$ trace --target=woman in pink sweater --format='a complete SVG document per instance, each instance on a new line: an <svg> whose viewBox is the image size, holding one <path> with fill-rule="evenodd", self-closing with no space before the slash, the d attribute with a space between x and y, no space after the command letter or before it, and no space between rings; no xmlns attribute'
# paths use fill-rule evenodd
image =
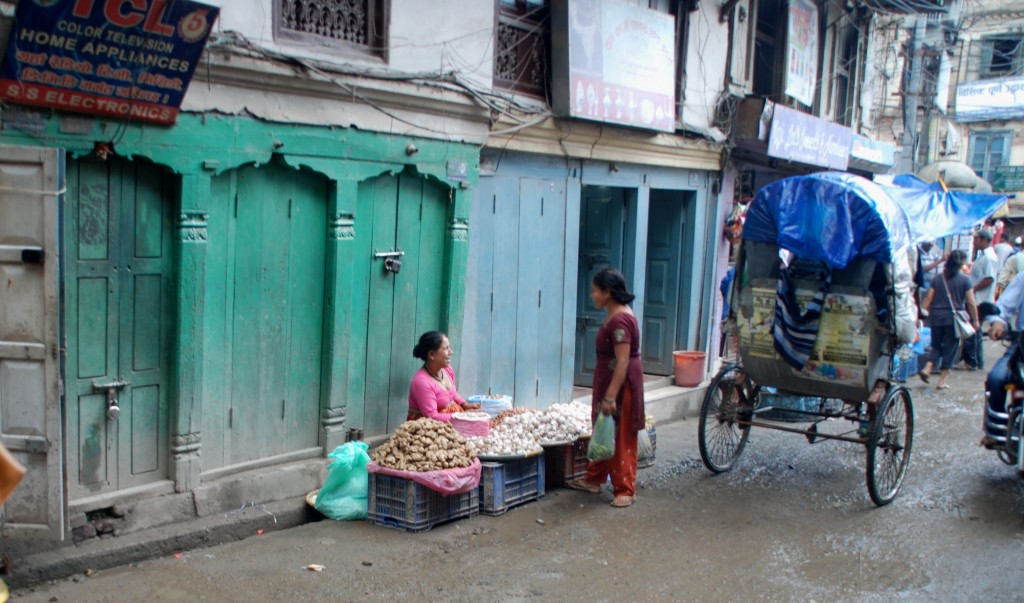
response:
<svg viewBox="0 0 1024 603"><path fill-rule="evenodd" d="M424 361L423 367L414 375L410 387L408 421L424 417L449 422L453 413L469 410L479 409L481 405L468 403L457 391L454 371L451 366L452 350L447 335L438 331L431 331L423 334L413 351L413 356Z"/></svg>

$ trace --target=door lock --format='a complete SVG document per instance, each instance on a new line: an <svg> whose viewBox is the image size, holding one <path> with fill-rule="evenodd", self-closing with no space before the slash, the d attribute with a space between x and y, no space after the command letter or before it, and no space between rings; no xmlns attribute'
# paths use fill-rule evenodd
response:
<svg viewBox="0 0 1024 603"><path fill-rule="evenodd" d="M105 392L107 396L107 418L111 421L117 421L120 415L120 408L117 395L119 391L131 384L124 380L118 380L107 383L93 383L93 391L98 392Z"/></svg>
<svg viewBox="0 0 1024 603"><path fill-rule="evenodd" d="M374 253L374 259L384 259L384 271L385 275L389 273L399 274L401 267L401 257L404 256L404 251L396 250L395 251L379 252Z"/></svg>

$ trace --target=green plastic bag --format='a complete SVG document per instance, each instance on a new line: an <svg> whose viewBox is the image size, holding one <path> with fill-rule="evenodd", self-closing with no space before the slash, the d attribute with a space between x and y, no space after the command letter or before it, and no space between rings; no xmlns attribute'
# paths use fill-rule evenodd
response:
<svg viewBox="0 0 1024 603"><path fill-rule="evenodd" d="M336 520L359 520L366 519L368 514L368 484L369 480L367 466L370 460L367 444L362 442L350 442L340 445L327 456L331 461L325 482L317 495L315 508L329 518Z"/></svg>
<svg viewBox="0 0 1024 603"><path fill-rule="evenodd" d="M590 461L601 461L606 460L614 456L615 452L615 422L612 416L603 414L599 414L588 447L587 456Z"/></svg>

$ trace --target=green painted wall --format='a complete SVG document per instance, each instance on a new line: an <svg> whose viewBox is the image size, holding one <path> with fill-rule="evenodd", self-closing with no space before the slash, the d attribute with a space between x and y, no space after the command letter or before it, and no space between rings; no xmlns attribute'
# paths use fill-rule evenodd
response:
<svg viewBox="0 0 1024 603"><path fill-rule="evenodd" d="M364 416L384 417L390 429L395 409L372 409L383 401L352 397L364 392L368 358L387 352L405 371L413 341L404 342L404 332L383 352L367 340L371 275L381 267L357 252L378 207L364 192L370 180L388 174L404 192L394 198L400 212L406 200L418 199L426 217L424 236L414 237L415 222L399 220L395 227L409 240L407 252L429 243L429 253L403 267L402 275L434 273L434 278L394 284L407 298L409 290L431 301L411 311L397 303L394 312L416 312L416 329L435 321L459 341L465 300L464 287L468 249L468 197L477 181L479 151L476 146L344 129L269 123L245 117L184 114L173 128L96 120L81 134L79 117L72 123L55 114L43 119L41 131L2 130L0 143L63 148L76 157L91 156L97 143L109 143L120 158L143 158L171 170L178 179L173 210L174 316L169 424L169 474L180 492L199 485L201 471L228 464L283 454L314 445L330 450L343 441L349 425L362 426ZM266 340L245 331L244 317L226 308L229 299L236 308L240 292L249 295L242 307L247 312L278 313L282 322L280 336ZM249 443L241 448L226 445L225 434L203 434L216 428L236 402L248 404L244 416L231 416L230 421L245 421ZM274 342L321 348L276 358ZM448 179L449 167L465 162L466 181ZM241 379L226 372L225 362L245 365ZM254 277L270 270L270 281L254 292ZM305 282L323 274L322 287L302 288ZM302 372L301 383L289 384L287 375ZM258 265L240 268L237 262L259 259ZM410 141L419 149L413 156L405 153ZM209 442L210 463L204 463L205 442ZM273 435L279 430L294 430L302 433ZM235 215L238 195L243 217ZM272 294L283 287L281 299Z"/></svg>

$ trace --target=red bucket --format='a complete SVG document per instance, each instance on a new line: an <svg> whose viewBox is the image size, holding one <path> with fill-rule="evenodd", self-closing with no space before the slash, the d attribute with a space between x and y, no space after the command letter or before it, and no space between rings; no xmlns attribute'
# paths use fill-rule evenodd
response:
<svg viewBox="0 0 1024 603"><path fill-rule="evenodd" d="M675 385L682 387L695 387L700 385L704 381L706 354L705 352L688 351L677 351L673 353L674 359L674 367Z"/></svg>

